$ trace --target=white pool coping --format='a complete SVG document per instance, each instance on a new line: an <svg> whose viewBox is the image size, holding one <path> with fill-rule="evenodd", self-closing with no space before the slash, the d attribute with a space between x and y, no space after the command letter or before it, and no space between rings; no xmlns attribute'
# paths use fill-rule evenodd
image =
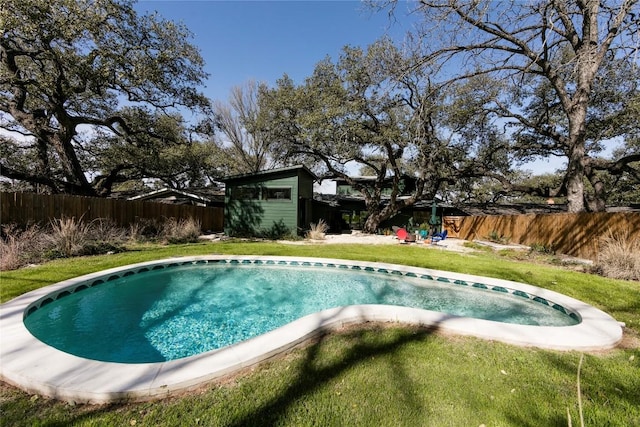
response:
<svg viewBox="0 0 640 427"><path fill-rule="evenodd" d="M591 351L613 348L622 338L622 327L616 320L602 311L583 302L552 291L518 282L400 265L335 259L292 257L212 255L208 256L175 258L124 266L71 279L27 293L0 306L0 379L29 392L74 402L103 403L125 400L146 400L163 397L192 388L251 366L284 352L327 330L339 328L346 325L368 322L394 322L432 327L440 331L498 341L515 345L557 350ZM432 311L404 307L380 305L360 305L335 308L311 314L265 334L231 346L186 358L166 362L134 364L103 362L78 357L58 350L33 337L23 324L24 315L29 306L50 295L57 294L68 288L73 289L81 283L123 272L161 264L201 262L210 260L289 261L381 268L398 273L422 274L519 290L552 301L579 315L582 320L578 325L557 327L518 325L485 320L459 317Z"/></svg>

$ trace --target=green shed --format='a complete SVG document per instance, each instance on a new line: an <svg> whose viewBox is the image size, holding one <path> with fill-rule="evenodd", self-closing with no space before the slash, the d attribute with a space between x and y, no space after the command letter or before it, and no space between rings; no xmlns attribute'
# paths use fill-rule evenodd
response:
<svg viewBox="0 0 640 427"><path fill-rule="evenodd" d="M225 178L225 233L230 236L254 236L279 237L289 234L296 234L308 229L312 218L313 183L318 179L309 169L302 165L269 170L251 174L238 175Z"/></svg>

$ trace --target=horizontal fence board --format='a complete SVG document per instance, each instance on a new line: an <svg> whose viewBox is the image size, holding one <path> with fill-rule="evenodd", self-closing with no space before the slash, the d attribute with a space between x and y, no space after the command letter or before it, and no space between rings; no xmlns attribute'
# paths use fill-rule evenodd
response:
<svg viewBox="0 0 640 427"><path fill-rule="evenodd" d="M491 216L444 217L444 223L451 236L467 240L487 240L491 233L508 237L509 242L525 245L542 245L553 248L556 252L581 258L596 260L602 239L608 232L634 239L640 239L640 212L619 212L618 213L538 214ZM220 207L208 207L181 205L144 201L132 201L64 195L42 195L31 193L0 193L0 223L5 224L15 223L22 225L33 223L46 224L55 219L70 217L87 221L98 219L109 219L121 226L127 226L143 219L147 220L173 218L180 219L192 218L200 221L203 231L223 232L224 209Z"/></svg>
<svg viewBox="0 0 640 427"><path fill-rule="evenodd" d="M525 245L542 245L552 248L558 253L586 259L597 260L602 239L610 233L614 236L623 236L629 239L640 239L640 212L617 212L613 213L577 213L509 215L501 216L473 216L458 218L458 237L467 240L486 240L493 234L506 237L510 243L515 243Z"/></svg>
<svg viewBox="0 0 640 427"><path fill-rule="evenodd" d="M17 224L21 225L36 224L45 225L56 219L66 217L90 221L98 219L108 219L121 226L128 226L142 219L148 220L173 218L178 219L192 218L199 221L203 231L218 232L223 232L224 210L220 207L208 207L184 205L174 205L165 203L145 201L134 201L65 195L43 195L32 193L4 193L0 194L0 221L3 225L10 224Z"/></svg>

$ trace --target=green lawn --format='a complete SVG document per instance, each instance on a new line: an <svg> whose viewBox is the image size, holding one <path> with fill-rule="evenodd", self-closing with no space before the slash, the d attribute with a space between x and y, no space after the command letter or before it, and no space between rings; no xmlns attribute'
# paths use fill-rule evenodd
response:
<svg viewBox="0 0 640 427"><path fill-rule="evenodd" d="M527 349L470 338L440 336L427 330L397 325L366 325L330 334L284 356L222 382L207 385L192 393L158 402L126 403L105 406L73 405L27 395L5 384L0 392L0 417L3 425L216 425L419 426L566 426L568 408L574 425L579 425L576 377L580 354ZM111 267L160 258L211 253L314 256L390 262L522 281L561 292L595 305L628 325L626 345L622 348L585 356L581 374L582 396L585 424L591 426L640 426L640 349L636 344L640 329L640 283L617 281L546 265L505 260L492 253L460 254L414 246L319 245L304 246L269 243L226 242L161 247L155 246L138 247L135 251L105 256L53 261L44 265L0 274L0 298L3 302L27 291L71 277Z"/></svg>

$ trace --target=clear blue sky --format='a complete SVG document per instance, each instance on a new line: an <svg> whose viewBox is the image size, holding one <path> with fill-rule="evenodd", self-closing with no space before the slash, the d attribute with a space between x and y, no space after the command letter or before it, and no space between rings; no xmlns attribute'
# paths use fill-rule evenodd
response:
<svg viewBox="0 0 640 427"><path fill-rule="evenodd" d="M210 76L204 92L211 100L227 101L232 87L254 80L272 85L286 73L297 83L302 83L305 78L311 75L316 64L327 56L336 61L345 45L366 47L385 35L401 42L412 25L414 17L408 13L413 2L399 2L394 19L390 18L385 11L377 12L369 8L360 0L285 0L281 1L211 0L139 0L135 8L140 12L158 12L163 18L184 23L195 36L190 42L199 48L206 63L205 70ZM563 159L538 160L525 166L536 174L552 171L561 166Z"/></svg>
<svg viewBox="0 0 640 427"><path fill-rule="evenodd" d="M183 23L195 34L192 43L198 47L206 62L206 70L210 75L205 93L210 99L227 100L231 87L243 84L249 80L263 81L271 85L286 72L298 84L311 74L316 64L328 55L335 61L345 45L366 47L385 34L401 41L410 25L410 18L405 15L392 22L385 12L374 12L358 0L292 1L186 1L142 0L135 6L139 12L157 12L164 18Z"/></svg>

